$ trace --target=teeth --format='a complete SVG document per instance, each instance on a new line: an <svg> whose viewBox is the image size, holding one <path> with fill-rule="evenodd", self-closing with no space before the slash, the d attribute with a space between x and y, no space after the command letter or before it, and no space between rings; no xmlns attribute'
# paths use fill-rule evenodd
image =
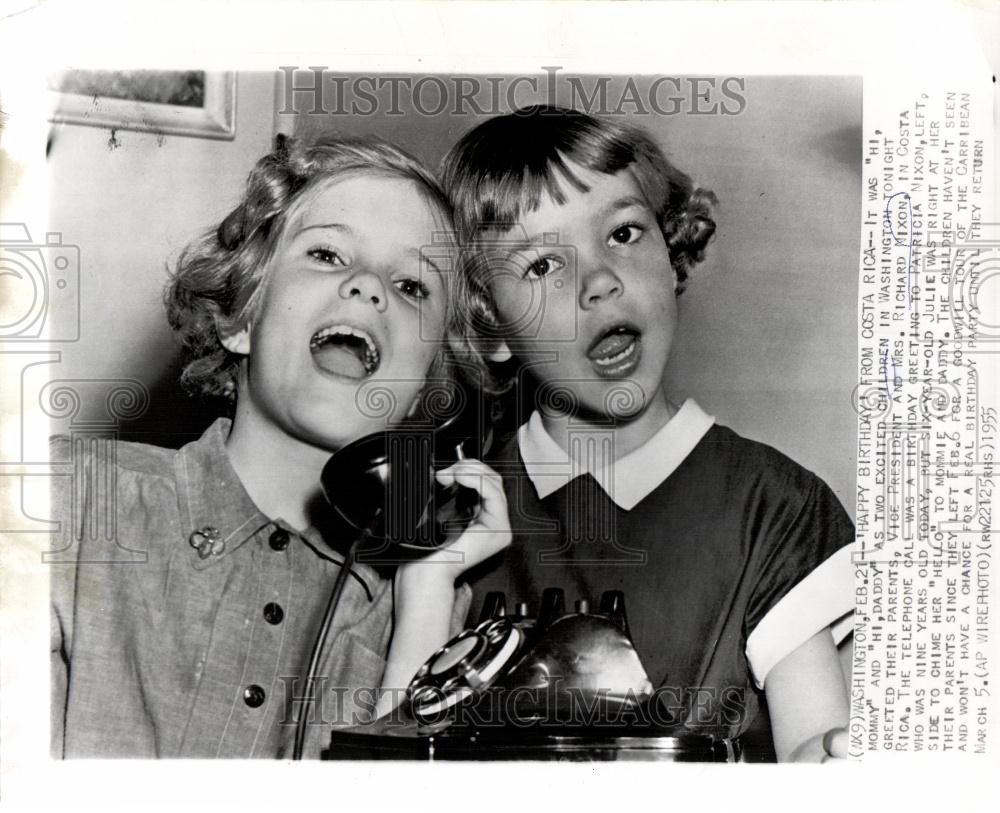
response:
<svg viewBox="0 0 1000 813"><path fill-rule="evenodd" d="M372 336L364 330L348 325L332 325L321 330L312 336L310 343L311 350L317 349L328 339L335 336L349 336L360 339L365 343L365 352L363 362L366 371L369 375L377 369L380 359L380 354Z"/></svg>
<svg viewBox="0 0 1000 813"><path fill-rule="evenodd" d="M605 367L611 366L618 363L632 355L635 351L636 347L636 343L633 341L624 349L618 353L606 359L595 359L593 362L600 366Z"/></svg>
<svg viewBox="0 0 1000 813"><path fill-rule="evenodd" d="M325 339L331 336L342 335L348 335L364 340L371 352L378 352L373 339L366 331L347 325L333 325L317 332L311 339L311 345L315 346L321 343Z"/></svg>

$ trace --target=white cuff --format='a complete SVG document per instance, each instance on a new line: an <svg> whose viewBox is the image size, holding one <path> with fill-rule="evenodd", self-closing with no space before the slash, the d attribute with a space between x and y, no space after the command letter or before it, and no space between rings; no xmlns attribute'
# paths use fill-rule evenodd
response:
<svg viewBox="0 0 1000 813"><path fill-rule="evenodd" d="M854 584L851 557L852 545L847 545L836 552L792 588L760 621L747 640L746 654L758 688L763 688L766 677L771 668L824 627L830 627L836 645L853 629Z"/></svg>

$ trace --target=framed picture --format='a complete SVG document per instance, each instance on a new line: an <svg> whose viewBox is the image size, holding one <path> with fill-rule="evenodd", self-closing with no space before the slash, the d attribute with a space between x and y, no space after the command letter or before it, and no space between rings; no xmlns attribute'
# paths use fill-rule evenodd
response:
<svg viewBox="0 0 1000 813"><path fill-rule="evenodd" d="M58 122L215 139L232 139L235 135L235 93L236 73L229 72L136 70L66 70L50 76L48 82L51 95L52 120Z"/></svg>

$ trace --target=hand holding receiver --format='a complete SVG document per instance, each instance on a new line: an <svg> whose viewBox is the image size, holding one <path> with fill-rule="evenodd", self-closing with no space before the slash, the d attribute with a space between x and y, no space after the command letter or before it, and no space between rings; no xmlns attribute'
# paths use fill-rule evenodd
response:
<svg viewBox="0 0 1000 813"><path fill-rule="evenodd" d="M460 460L451 466L436 473L436 479L441 486L459 489L458 501L462 501L462 494L473 492L478 496L478 502L470 512L465 512L468 523L463 530L453 530L443 545L429 553L424 558L403 566L406 579L435 579L444 581L451 585L466 570L506 548L513 541L506 498L500 476L483 462L476 460Z"/></svg>
<svg viewBox="0 0 1000 813"><path fill-rule="evenodd" d="M400 567L395 576L395 627L386 670L382 685L383 689L401 689L406 687L425 660L449 639L455 596L455 580L468 568L503 550L512 540L506 500L500 476L479 460L462 460L436 474L436 479L444 486L459 486L477 493L479 501L470 523L455 538L432 550L425 556ZM391 710L393 692L384 692L375 710L378 717Z"/></svg>

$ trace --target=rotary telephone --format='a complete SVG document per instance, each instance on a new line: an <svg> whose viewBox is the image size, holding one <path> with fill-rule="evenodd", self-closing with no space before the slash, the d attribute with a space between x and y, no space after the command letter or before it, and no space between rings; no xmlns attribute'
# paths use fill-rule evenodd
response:
<svg viewBox="0 0 1000 813"><path fill-rule="evenodd" d="M739 745L726 737L726 732L662 724L642 712L653 690L630 639L622 592L605 592L596 611L581 601L568 613L561 589L545 589L536 617L521 603L509 614L503 593L488 594L479 624L452 639L426 662L411 681L404 703L394 712L368 725L332 731L330 747L322 755L325 759L550 760L736 761Z"/></svg>
<svg viewBox="0 0 1000 813"><path fill-rule="evenodd" d="M653 690L631 641L622 593L606 592L595 610L581 600L568 612L561 589L545 589L535 615L526 604L516 604L509 614L504 594L488 594L479 623L450 641L423 664L408 688L405 701L392 713L366 726L333 730L325 759L539 759L582 760L736 761L737 745L723 734L652 722L640 712ZM360 439L333 455L322 473L322 488L335 513L359 534L358 559L397 564L425 554L465 527L475 512L477 494L461 487L442 488L434 473L465 457L481 457L490 447L489 421L465 404L474 402L465 391L456 408L440 422L385 431ZM301 753L301 736L297 736L297 753ZM322 651L322 637L314 650Z"/></svg>

